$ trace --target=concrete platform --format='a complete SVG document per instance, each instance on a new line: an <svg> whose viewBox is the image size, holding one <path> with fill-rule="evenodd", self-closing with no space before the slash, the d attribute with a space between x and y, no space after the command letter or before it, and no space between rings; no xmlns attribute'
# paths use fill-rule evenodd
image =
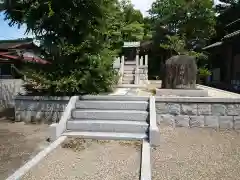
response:
<svg viewBox="0 0 240 180"><path fill-rule="evenodd" d="M208 97L208 92L207 90L197 89L158 89L157 87L156 92L156 96L171 96L169 95L176 96L193 97Z"/></svg>

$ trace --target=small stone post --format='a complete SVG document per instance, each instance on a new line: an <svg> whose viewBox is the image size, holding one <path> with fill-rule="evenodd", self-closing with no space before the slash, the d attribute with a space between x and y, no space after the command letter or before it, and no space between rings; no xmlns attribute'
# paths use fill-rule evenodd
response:
<svg viewBox="0 0 240 180"><path fill-rule="evenodd" d="M145 55L145 66L148 66L148 55Z"/></svg>
<svg viewBox="0 0 240 180"><path fill-rule="evenodd" d="M121 58L121 64L124 64L125 57L123 55Z"/></svg>
<svg viewBox="0 0 240 180"><path fill-rule="evenodd" d="M140 59L140 66L143 66L143 55Z"/></svg>

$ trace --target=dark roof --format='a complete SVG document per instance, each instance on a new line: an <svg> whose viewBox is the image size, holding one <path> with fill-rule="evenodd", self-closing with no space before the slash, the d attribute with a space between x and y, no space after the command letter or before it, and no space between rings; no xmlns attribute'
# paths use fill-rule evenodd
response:
<svg viewBox="0 0 240 180"><path fill-rule="evenodd" d="M21 46L28 45L32 45L30 44L34 45L33 40L34 39L29 38L25 38L27 39L23 39L7 40L0 40L0 49L12 49L17 48Z"/></svg>
<svg viewBox="0 0 240 180"><path fill-rule="evenodd" d="M224 36L223 39L226 39L238 36L240 35L240 30L236 30L238 31L235 31L231 33Z"/></svg>

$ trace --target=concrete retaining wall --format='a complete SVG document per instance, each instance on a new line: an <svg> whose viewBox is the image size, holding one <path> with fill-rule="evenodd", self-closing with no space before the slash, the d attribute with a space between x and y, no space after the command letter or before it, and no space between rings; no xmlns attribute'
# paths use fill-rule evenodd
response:
<svg viewBox="0 0 240 180"><path fill-rule="evenodd" d="M71 97L57 97L37 96L16 96L15 99L15 121L34 122L58 122L67 105L70 98Z"/></svg>
<svg viewBox="0 0 240 180"><path fill-rule="evenodd" d="M3 108L13 108L14 106L14 97L20 93L23 94L25 94L25 91L22 86L23 85L23 81L20 79L0 79L0 107Z"/></svg>
<svg viewBox="0 0 240 180"><path fill-rule="evenodd" d="M211 97L199 98L168 98L156 97L156 107L157 117L158 123L164 122L170 125L176 126L191 127L206 127L226 129L240 129L240 98L215 98Z"/></svg>

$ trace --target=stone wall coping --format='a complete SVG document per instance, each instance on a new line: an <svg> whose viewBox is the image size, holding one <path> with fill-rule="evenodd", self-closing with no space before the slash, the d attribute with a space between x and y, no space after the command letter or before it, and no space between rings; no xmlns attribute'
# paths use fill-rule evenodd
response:
<svg viewBox="0 0 240 180"><path fill-rule="evenodd" d="M227 98L211 97L168 97L156 96L156 102L160 102L177 103L240 103L240 97Z"/></svg>
<svg viewBox="0 0 240 180"><path fill-rule="evenodd" d="M223 90L211 87L198 84L197 83L197 87L202 89L209 90L217 91L222 93L226 93L226 94L234 96L240 98L240 94L238 94L236 93Z"/></svg>
<svg viewBox="0 0 240 180"><path fill-rule="evenodd" d="M79 96L72 96L70 100L62 115L62 116L59 122L56 126L56 139L62 135L66 130L67 128L66 129L67 121L71 118L72 112L72 110L76 107L76 103L79 98Z"/></svg>
<svg viewBox="0 0 240 180"><path fill-rule="evenodd" d="M38 100L47 101L56 101L60 100L65 101L69 101L71 97L69 96L26 96L20 95L22 96L15 96L14 100L25 100L40 101Z"/></svg>
<svg viewBox="0 0 240 180"><path fill-rule="evenodd" d="M149 106L150 110L149 108L150 121L149 134L149 138L151 146L156 146L160 145L160 134L159 129L157 125L156 112L155 98L154 96L150 96L149 104L150 108Z"/></svg>

